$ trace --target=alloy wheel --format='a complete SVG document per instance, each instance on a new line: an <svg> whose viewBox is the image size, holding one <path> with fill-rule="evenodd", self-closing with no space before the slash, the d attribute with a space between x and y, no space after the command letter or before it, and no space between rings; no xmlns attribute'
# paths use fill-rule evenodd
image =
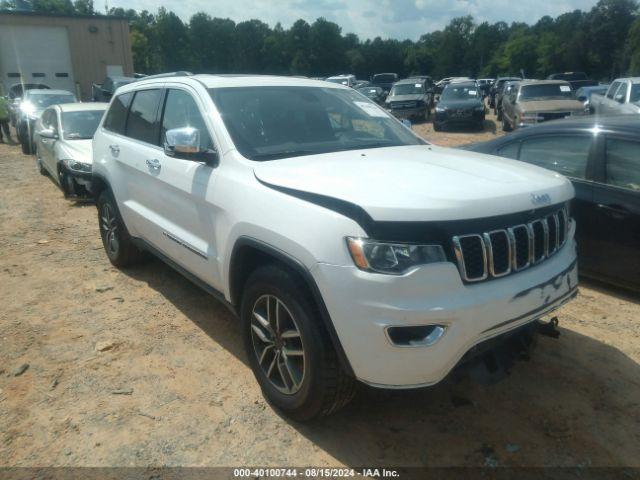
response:
<svg viewBox="0 0 640 480"><path fill-rule="evenodd" d="M305 354L301 334L294 316L282 301L273 295L263 295L256 300L252 309L251 320L251 335L254 351L261 369L271 384L280 392L290 395L294 394L300 390L305 376Z"/></svg>
<svg viewBox="0 0 640 480"><path fill-rule="evenodd" d="M106 248L109 254L116 255L119 248L118 229L117 220L113 209L109 203L105 203L102 208L100 220L101 227L104 236Z"/></svg>

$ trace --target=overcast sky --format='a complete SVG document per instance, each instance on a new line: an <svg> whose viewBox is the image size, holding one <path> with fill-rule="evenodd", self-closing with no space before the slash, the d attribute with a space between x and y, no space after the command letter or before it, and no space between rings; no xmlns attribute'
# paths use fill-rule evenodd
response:
<svg viewBox="0 0 640 480"><path fill-rule="evenodd" d="M254 18L260 19L272 26L279 21L286 29L297 19L302 18L311 23L318 17L324 17L341 25L343 33L355 33L363 39L376 37L404 39L416 39L425 33L443 28L453 17L471 14L478 21L517 21L533 23L545 15L555 16L576 9L589 10L597 0L404 0L187 0L107 0L109 7L120 7L155 12L161 5L173 11L186 21L194 12L203 11L212 16L230 18L237 22ZM102 0L96 0L96 6L100 9Z"/></svg>

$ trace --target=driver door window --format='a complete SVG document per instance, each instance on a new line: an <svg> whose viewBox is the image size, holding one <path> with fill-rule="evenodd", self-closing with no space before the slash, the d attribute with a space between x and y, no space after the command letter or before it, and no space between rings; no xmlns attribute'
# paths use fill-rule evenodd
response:
<svg viewBox="0 0 640 480"><path fill-rule="evenodd" d="M182 90L176 89L169 89L167 92L161 128L161 141L164 145L166 130L188 127L192 127L200 131L200 144L201 150L213 150L213 143L210 136L205 122L193 97L188 93Z"/></svg>

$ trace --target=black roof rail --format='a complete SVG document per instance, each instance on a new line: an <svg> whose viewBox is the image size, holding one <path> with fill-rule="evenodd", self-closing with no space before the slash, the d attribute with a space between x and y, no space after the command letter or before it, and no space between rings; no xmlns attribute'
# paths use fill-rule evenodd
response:
<svg viewBox="0 0 640 480"><path fill-rule="evenodd" d="M170 72L158 74L151 75L147 76L137 79L137 81L159 78L174 77L179 77L190 76L195 75L191 72L187 71L178 71L174 72Z"/></svg>

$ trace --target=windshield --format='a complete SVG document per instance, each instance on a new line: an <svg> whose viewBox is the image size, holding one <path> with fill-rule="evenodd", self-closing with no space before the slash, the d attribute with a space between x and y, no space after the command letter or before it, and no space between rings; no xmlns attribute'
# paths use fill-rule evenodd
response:
<svg viewBox="0 0 640 480"><path fill-rule="evenodd" d="M113 82L113 91L124 85L131 83L131 80L119 80Z"/></svg>
<svg viewBox="0 0 640 480"><path fill-rule="evenodd" d="M471 99L478 98L478 93L476 85L464 84L449 84L444 90L441 96L441 100L458 100Z"/></svg>
<svg viewBox="0 0 640 480"><path fill-rule="evenodd" d="M343 77L344 78L328 78L326 81L343 85L348 85L348 79Z"/></svg>
<svg viewBox="0 0 640 480"><path fill-rule="evenodd" d="M424 88L422 84L418 83L414 83L410 84L397 84L392 88L391 95L409 95L420 94L424 93Z"/></svg>
<svg viewBox="0 0 640 480"><path fill-rule="evenodd" d="M62 123L64 134L64 139L71 140L92 139L105 110L91 110L89 111L63 112L62 115Z"/></svg>
<svg viewBox="0 0 640 480"><path fill-rule="evenodd" d="M548 99L570 99L575 98L570 86L565 84L540 84L538 85L530 85L522 86L520 90L519 100L522 101Z"/></svg>
<svg viewBox="0 0 640 480"><path fill-rule="evenodd" d="M374 103L355 91L330 88L287 86L265 87L239 87L211 89L210 94L238 151L247 158L259 161L340 151L383 147L424 144L418 137Z"/></svg>
<svg viewBox="0 0 640 480"><path fill-rule="evenodd" d="M376 83L391 83L396 81L397 77L396 75L392 74L377 74L373 76L372 81Z"/></svg>
<svg viewBox="0 0 640 480"><path fill-rule="evenodd" d="M640 84L632 84L631 88L630 97L630 102L632 103L636 103L640 102Z"/></svg>
<svg viewBox="0 0 640 480"><path fill-rule="evenodd" d="M374 97L378 95L383 91L380 87L361 87L363 88L358 88L357 91L369 97Z"/></svg>
<svg viewBox="0 0 640 480"><path fill-rule="evenodd" d="M73 95L65 94L36 94L32 95L28 95L27 101L33 105L36 111L40 111L52 105L68 103L74 103L76 100Z"/></svg>

